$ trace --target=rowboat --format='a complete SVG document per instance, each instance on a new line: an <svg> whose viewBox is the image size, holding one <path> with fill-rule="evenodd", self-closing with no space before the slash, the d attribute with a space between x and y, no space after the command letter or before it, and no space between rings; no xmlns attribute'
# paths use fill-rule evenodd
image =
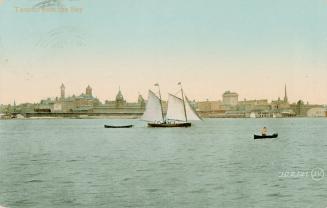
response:
<svg viewBox="0 0 327 208"><path fill-rule="evenodd" d="M277 138L278 136L278 135L276 132L275 134L269 135L254 135L254 139L264 139Z"/></svg>
<svg viewBox="0 0 327 208"><path fill-rule="evenodd" d="M131 128L134 126L132 125L128 125L116 126L108 125L104 125L105 128Z"/></svg>

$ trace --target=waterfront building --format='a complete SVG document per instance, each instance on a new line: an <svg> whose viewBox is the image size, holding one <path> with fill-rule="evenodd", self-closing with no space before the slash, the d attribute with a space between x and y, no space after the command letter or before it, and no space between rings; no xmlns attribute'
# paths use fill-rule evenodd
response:
<svg viewBox="0 0 327 208"><path fill-rule="evenodd" d="M274 100L271 102L271 106L273 110L279 110L288 109L290 108L290 104L289 103L284 101L285 100L281 100L279 97L278 100Z"/></svg>
<svg viewBox="0 0 327 208"><path fill-rule="evenodd" d="M122 115L126 114L141 115L143 114L145 107L145 102L144 98L140 95L138 97L138 101L135 103L127 103L119 87L119 90L114 101L110 101L106 100L105 102L106 103L101 105L95 106L89 110L89 112L94 113L100 114L101 113L105 114Z"/></svg>
<svg viewBox="0 0 327 208"><path fill-rule="evenodd" d="M92 89L89 85L86 87L85 92L78 96L72 95L74 96L65 97L65 87L63 83L60 88L60 92L61 96L60 99L56 98L52 102L50 99L47 103L51 112L59 113L78 112L83 112L87 111L93 107L101 104L99 100L92 95Z"/></svg>
<svg viewBox="0 0 327 208"><path fill-rule="evenodd" d="M301 100L299 100L296 104L292 104L291 107L295 112L297 116L305 116L307 111L309 110L304 108L306 107L305 106L303 101Z"/></svg>
<svg viewBox="0 0 327 208"><path fill-rule="evenodd" d="M220 101L211 101L207 100L205 101L193 102L194 109L198 112L201 117L225 117L225 112L223 103Z"/></svg>
<svg viewBox="0 0 327 208"><path fill-rule="evenodd" d="M238 94L234 92L226 91L223 95L223 104L227 106L236 106L238 103Z"/></svg>
<svg viewBox="0 0 327 208"><path fill-rule="evenodd" d="M26 112L30 113L35 112L35 110L37 106L37 104L31 103L23 103L17 106L17 111L20 113L26 113Z"/></svg>
<svg viewBox="0 0 327 208"><path fill-rule="evenodd" d="M49 98L46 100L41 100L41 101L37 106L35 111L38 112L50 112L59 113L78 112L82 112L92 107L100 104L100 101L92 95L92 88L88 85L86 88L85 93L80 94L79 96L74 96L76 95L66 97L65 90L66 86L62 83L60 87L60 98L51 99Z"/></svg>
<svg viewBox="0 0 327 208"><path fill-rule="evenodd" d="M116 100L115 101L116 107L120 107L126 105L126 100L125 100L121 91L119 87L119 90L116 96Z"/></svg>
<svg viewBox="0 0 327 208"><path fill-rule="evenodd" d="M321 105L314 105L308 103L306 104L305 105L304 101L300 100L295 104L291 104L290 107L295 113L297 116L304 117L308 116L308 112L310 109L317 108L322 108L325 106ZM313 110L312 112L314 112Z"/></svg>
<svg viewBox="0 0 327 208"><path fill-rule="evenodd" d="M291 105L289 102L287 94L287 88L285 83L284 92L284 98L282 99L278 98L278 100L275 100L271 102L271 108L274 113L276 116L277 117L293 117L297 115L297 114L292 107L291 109Z"/></svg>
<svg viewBox="0 0 327 208"><path fill-rule="evenodd" d="M253 100L246 100L246 99L243 101L239 101L237 108L238 110L248 112L253 112L266 111L271 110L271 108L270 104L269 104L267 99Z"/></svg>
<svg viewBox="0 0 327 208"><path fill-rule="evenodd" d="M272 101L271 106L272 104L272 109L275 110L282 111L280 110L290 109L290 105L288 101L287 90L286 84L285 83L284 93L284 97L282 101L279 97L278 100Z"/></svg>
<svg viewBox="0 0 327 208"><path fill-rule="evenodd" d="M52 112L53 110L53 108L55 101L50 98L46 98L48 99L41 100L40 103L36 104L34 108L34 111L37 112Z"/></svg>
<svg viewBox="0 0 327 208"><path fill-rule="evenodd" d="M326 116L326 112L327 112L325 108L321 107L316 107L309 109L307 112L307 116L310 117L324 117Z"/></svg>
<svg viewBox="0 0 327 208"><path fill-rule="evenodd" d="M196 108L194 108L198 111L202 112L219 111L224 110L223 105L221 101L212 101L206 100L208 101L202 101L196 102Z"/></svg>
<svg viewBox="0 0 327 208"><path fill-rule="evenodd" d="M273 118L275 114L271 111L265 110L263 111L259 111L255 113L255 117L258 118Z"/></svg>
<svg viewBox="0 0 327 208"><path fill-rule="evenodd" d="M65 117L88 116L105 116L109 115L110 116L114 115L121 116L138 116L143 114L146 102L142 96L143 95L138 95L138 101L134 103L129 103L125 100L121 90L119 90L114 101L107 101L103 104L95 97L93 95L91 86L88 85L85 90L85 93L83 93L78 96L73 95L71 96L65 96L65 86L62 84L60 87L60 96L53 99L50 98L42 100L36 104L24 104L17 106L17 110L27 117L40 116L54 116ZM166 109L166 103L168 102L163 102L164 109ZM11 106L9 109L13 109Z"/></svg>
<svg viewBox="0 0 327 208"><path fill-rule="evenodd" d="M240 101L237 107L238 110L240 111L244 111L245 113L245 117L252 118L269 118L274 117L274 113L271 109L271 106L267 99L253 100L247 100L245 99L244 101Z"/></svg>

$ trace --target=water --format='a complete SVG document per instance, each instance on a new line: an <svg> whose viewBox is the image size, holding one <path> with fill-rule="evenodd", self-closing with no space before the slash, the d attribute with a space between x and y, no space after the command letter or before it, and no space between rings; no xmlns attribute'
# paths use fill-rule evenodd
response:
<svg viewBox="0 0 327 208"><path fill-rule="evenodd" d="M327 177L320 175L323 169L327 175L327 128L327 119L300 119L209 119L194 124L192 128L145 129L145 123L135 120L16 120L0 121L0 205L10 207L38 208L105 207L149 207L153 208L190 207L310 207L327 207ZM253 141L253 134L264 126L279 133L279 139ZM130 129L103 129L104 123L111 124L126 124L133 123L137 127Z"/></svg>

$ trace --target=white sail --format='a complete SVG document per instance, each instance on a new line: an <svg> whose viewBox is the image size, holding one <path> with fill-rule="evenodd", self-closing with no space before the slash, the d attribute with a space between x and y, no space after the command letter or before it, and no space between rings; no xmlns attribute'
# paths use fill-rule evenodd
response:
<svg viewBox="0 0 327 208"><path fill-rule="evenodd" d="M159 98L150 90L149 89L148 99L145 111L141 119L146 121L153 122L159 121L163 122L164 119L163 118L161 107L161 102Z"/></svg>
<svg viewBox="0 0 327 208"><path fill-rule="evenodd" d="M185 107L187 116L187 120L192 120L194 121L201 120L200 116L199 116L195 110L191 105L190 102L186 96L185 97Z"/></svg>
<svg viewBox="0 0 327 208"><path fill-rule="evenodd" d="M168 107L167 112L166 119L170 120L185 121L186 121L184 107L183 100L171 94L169 94L168 103Z"/></svg>

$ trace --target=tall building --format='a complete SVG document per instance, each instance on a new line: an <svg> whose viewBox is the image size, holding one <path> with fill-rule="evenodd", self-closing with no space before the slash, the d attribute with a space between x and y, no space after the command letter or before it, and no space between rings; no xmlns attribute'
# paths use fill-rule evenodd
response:
<svg viewBox="0 0 327 208"><path fill-rule="evenodd" d="M227 106L236 106L238 103L238 94L234 92L226 91L223 95L223 104Z"/></svg>
<svg viewBox="0 0 327 208"><path fill-rule="evenodd" d="M88 96L92 96L92 89L89 84L86 89L86 93L84 93Z"/></svg>
<svg viewBox="0 0 327 208"><path fill-rule="evenodd" d="M64 99L65 97L65 87L63 83L62 84L60 88L61 92L61 99Z"/></svg>

